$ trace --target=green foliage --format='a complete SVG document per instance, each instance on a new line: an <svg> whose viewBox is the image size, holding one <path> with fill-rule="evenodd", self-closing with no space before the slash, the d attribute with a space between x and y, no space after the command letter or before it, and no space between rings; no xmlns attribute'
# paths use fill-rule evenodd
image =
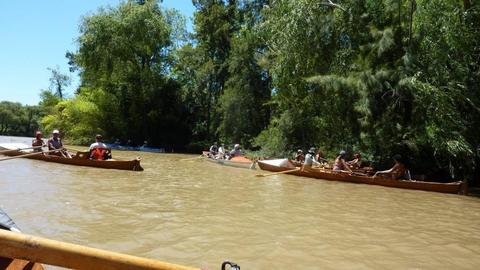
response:
<svg viewBox="0 0 480 270"><path fill-rule="evenodd" d="M25 108L18 104L0 103L0 130L4 133L18 133L31 132L40 116L46 129L61 128L67 137L83 143L90 142L94 133L101 132L112 138L132 139L138 142L147 139L154 144L198 151L218 139L226 143L239 143L258 151L254 154L266 157L282 157L299 148L318 147L331 158L341 149L360 152L378 167L391 165L391 156L397 153L410 157L412 173L449 174L466 179L478 168L479 155L480 97L480 6L472 1L428 0L359 0L329 1L301 0L243 0L237 1L195 0L194 33L187 39L184 18L174 11L161 9L158 1L134 1L130 0L83 18L78 39L79 51L66 53L72 67L81 73L81 85L74 98L62 100L65 78L52 70L53 91L42 91L39 108Z"/></svg>
<svg viewBox="0 0 480 270"><path fill-rule="evenodd" d="M53 107L53 113L46 116L41 120L42 125L44 128L45 132L49 133L55 129L61 130L63 138L68 138L69 142L77 144L88 144L94 141L95 134L103 134L102 126L104 126L101 121L101 112L98 107L94 102L98 96L94 95L95 91L83 91L82 94L76 96L75 98L61 101Z"/></svg>
<svg viewBox="0 0 480 270"><path fill-rule="evenodd" d="M1 101L0 104L0 134L5 135L27 136L31 136L38 128L38 116L40 112L40 108L37 106L32 106L24 105L15 102Z"/></svg>

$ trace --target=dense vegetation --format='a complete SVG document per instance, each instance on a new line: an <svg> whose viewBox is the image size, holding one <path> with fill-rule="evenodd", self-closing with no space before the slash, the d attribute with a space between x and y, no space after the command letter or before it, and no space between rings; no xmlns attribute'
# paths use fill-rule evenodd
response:
<svg viewBox="0 0 480 270"><path fill-rule="evenodd" d="M84 17L81 23L77 51L66 53L72 70L80 72L81 84L72 98L64 99L61 90L68 78L52 71L53 92L43 91L40 106L26 106L5 102L0 104L0 127L3 134L31 134L38 124L47 131L59 127L70 140L81 143L89 142L95 133L103 133L108 138L131 139L139 143L146 138L151 144L179 150L197 151L215 140L230 143L240 143L258 155L272 157L288 155L295 149L317 146L331 158L342 148L351 153L358 151L379 166L389 164L391 155L398 153L408 156L413 171L436 177L448 175L470 179L478 169L480 136L480 5L471 0L352 0L332 1L302 0L192 0L196 8L193 33L185 33L185 19L175 11L163 9L160 2L151 1L127 1L116 6L98 10L95 14Z"/></svg>

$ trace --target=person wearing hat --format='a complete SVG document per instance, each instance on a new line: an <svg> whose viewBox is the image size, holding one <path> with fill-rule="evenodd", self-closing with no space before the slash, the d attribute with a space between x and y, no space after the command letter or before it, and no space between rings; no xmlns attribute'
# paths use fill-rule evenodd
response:
<svg viewBox="0 0 480 270"><path fill-rule="evenodd" d="M374 175L373 177L376 178L381 176L385 178L388 178L393 180L404 179L411 180L410 172L409 171L404 163L402 158L401 155L396 154L393 158L393 159L395 163L393 167L391 169L382 171L377 171Z"/></svg>
<svg viewBox="0 0 480 270"><path fill-rule="evenodd" d="M50 155L54 155L71 158L70 154L66 151L64 149L62 141L60 137L60 135L59 130L55 129L52 133L52 137L47 141L47 143L49 150L50 151L58 149L58 151L50 152Z"/></svg>
<svg viewBox="0 0 480 270"><path fill-rule="evenodd" d="M233 158L234 157L240 156L244 156L244 154L239 144L236 144L235 143L234 148L231 152L230 150L230 155L229 159Z"/></svg>
<svg viewBox="0 0 480 270"><path fill-rule="evenodd" d="M294 160L296 163L301 164L305 161L305 157L302 150L300 149L298 149L295 155L295 159Z"/></svg>
<svg viewBox="0 0 480 270"><path fill-rule="evenodd" d="M305 170L310 170L313 165L320 166L321 164L317 161L315 157L316 153L316 149L313 147L311 147L305 156L305 160L302 167L302 171Z"/></svg>
<svg viewBox="0 0 480 270"><path fill-rule="evenodd" d="M42 138L43 135L41 131L36 131L35 135L35 139L33 139L32 144L32 146L34 150L34 152L43 152L42 147L46 145L45 144Z"/></svg>
<svg viewBox="0 0 480 270"><path fill-rule="evenodd" d="M111 159L111 151L109 147L104 143L102 141L103 137L99 134L98 133L95 137L96 142L91 144L89 148L90 155L90 159L97 160L104 160Z"/></svg>
<svg viewBox="0 0 480 270"><path fill-rule="evenodd" d="M341 150L334 162L333 171L338 172L345 172L352 173L352 171L349 167L345 160L346 152L347 151Z"/></svg>

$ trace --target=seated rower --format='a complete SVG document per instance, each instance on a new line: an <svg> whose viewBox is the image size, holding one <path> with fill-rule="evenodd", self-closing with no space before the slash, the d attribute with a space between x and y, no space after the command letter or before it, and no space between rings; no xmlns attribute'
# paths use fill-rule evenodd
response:
<svg viewBox="0 0 480 270"><path fill-rule="evenodd" d="M52 138L50 138L47 142L49 150L50 151L58 149L58 151L50 152L50 155L55 155L68 158L71 158L71 155L63 148L63 144L61 139L60 136L59 130L53 130L52 134Z"/></svg>
<svg viewBox="0 0 480 270"><path fill-rule="evenodd" d="M90 159L95 160L104 160L111 159L111 151L109 147L108 149L108 146L102 142L102 135L98 134L95 136L96 142L91 144L89 149L90 155L89 154Z"/></svg>
<svg viewBox="0 0 480 270"><path fill-rule="evenodd" d="M323 166L328 165L328 160L324 158L323 159L323 154L321 150L319 148L316 152L316 160Z"/></svg>
<svg viewBox="0 0 480 270"><path fill-rule="evenodd" d="M302 167L302 171L307 170L307 171L311 169L313 165L317 166L321 165L320 164L315 158L316 149L313 147L311 147L308 151L305 157L305 159Z"/></svg>
<svg viewBox="0 0 480 270"><path fill-rule="evenodd" d="M217 155L218 151L218 146L217 142L213 142L215 143L209 148L209 151L210 157L215 157Z"/></svg>
<svg viewBox="0 0 480 270"><path fill-rule="evenodd" d="M232 157L244 156L244 154L239 144L235 144L234 147L235 148L231 151L230 152L229 159L234 158Z"/></svg>
<svg viewBox="0 0 480 270"><path fill-rule="evenodd" d="M35 138L32 142L33 151L36 152L43 152L42 147L46 146L42 138L42 134L43 135L41 131L37 131L35 134Z"/></svg>
<svg viewBox="0 0 480 270"><path fill-rule="evenodd" d="M301 164L305 161L305 157L302 150L300 149L298 149L296 154L295 157L294 161L297 163Z"/></svg>
<svg viewBox="0 0 480 270"><path fill-rule="evenodd" d="M352 173L352 171L348 166L345 160L346 151L342 150L341 150L334 162L333 171L336 172Z"/></svg>
<svg viewBox="0 0 480 270"><path fill-rule="evenodd" d="M354 155L354 159L350 161L347 162L347 165L353 169L357 169L361 168L362 163L361 159L361 155L359 153L355 153Z"/></svg>
<svg viewBox="0 0 480 270"><path fill-rule="evenodd" d="M410 172L409 171L403 162L402 159L401 155L396 154L393 158L395 162L394 166L391 169L382 171L378 171L374 174L373 178L380 177L381 177L394 180L404 179L411 180Z"/></svg>
<svg viewBox="0 0 480 270"><path fill-rule="evenodd" d="M218 152L216 156L217 159L225 159L226 150L224 144L222 143L218 149Z"/></svg>

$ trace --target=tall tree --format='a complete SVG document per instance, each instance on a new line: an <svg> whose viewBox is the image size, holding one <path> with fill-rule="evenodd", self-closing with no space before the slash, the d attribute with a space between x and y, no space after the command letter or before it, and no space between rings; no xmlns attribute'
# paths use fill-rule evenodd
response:
<svg viewBox="0 0 480 270"><path fill-rule="evenodd" d="M132 0L120 4L116 7L98 10L96 14L84 17L80 29L81 34L78 39L79 47L77 52L69 55L72 64L79 68L82 86L81 91L101 91L106 94L100 95L107 99L94 101L101 111L101 123L106 123L103 128L108 135L131 139L139 143L146 139L155 144L172 144L171 138L176 138L174 126L178 121L182 109L177 98L179 94L178 87L168 76L172 64L171 51L173 47L172 37L175 26L171 24L178 20L169 17L177 14L166 12L160 7L158 1L150 0L140 4ZM155 130L156 126L163 127Z"/></svg>

